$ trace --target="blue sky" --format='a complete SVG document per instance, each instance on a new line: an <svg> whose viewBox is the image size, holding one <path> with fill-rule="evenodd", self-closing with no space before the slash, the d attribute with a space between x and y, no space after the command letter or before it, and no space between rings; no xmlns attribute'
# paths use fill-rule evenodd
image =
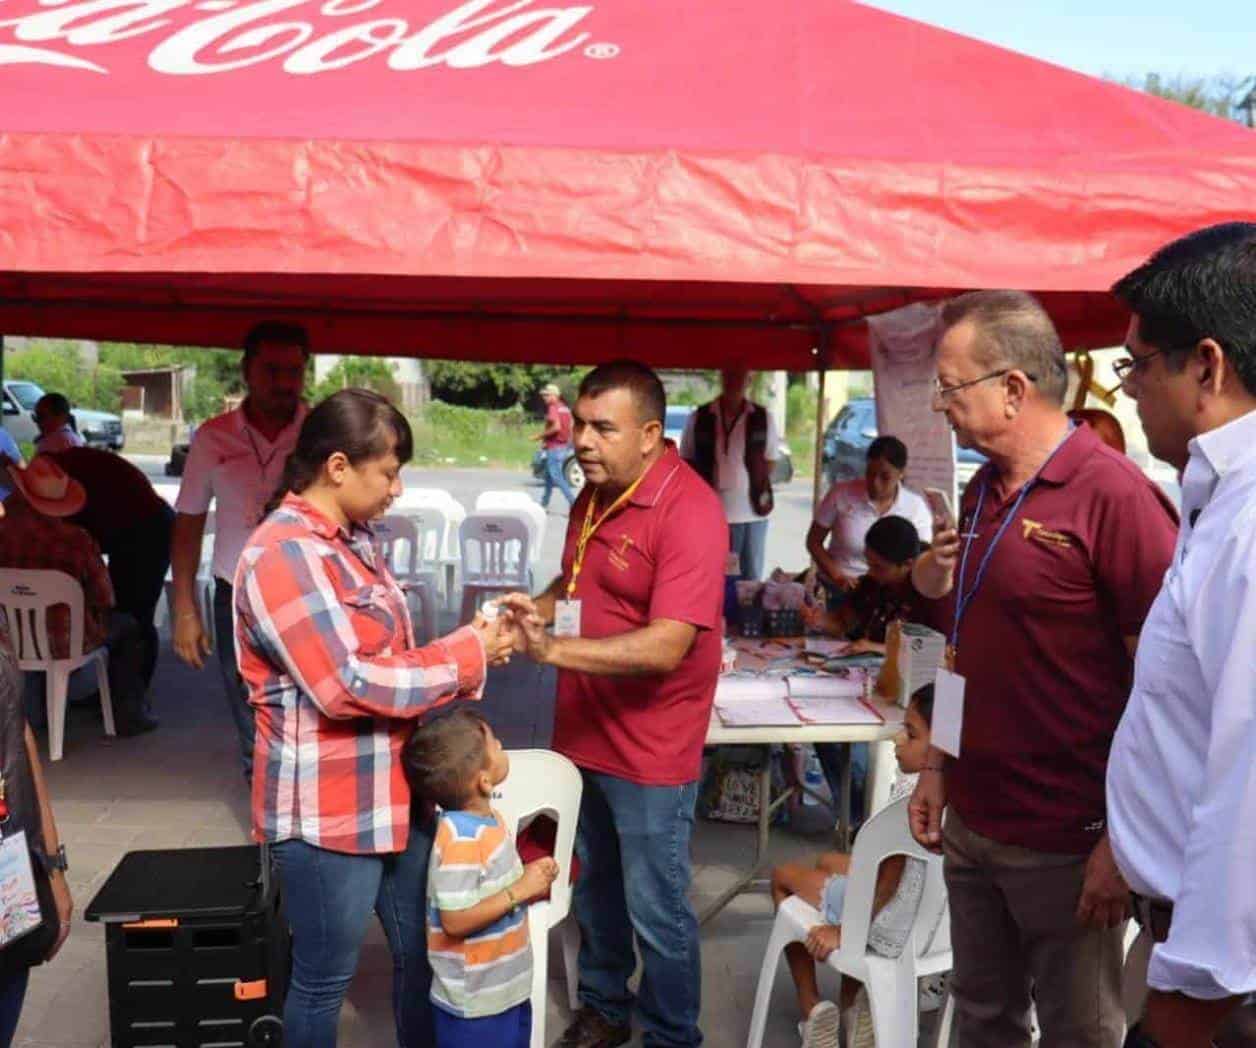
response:
<svg viewBox="0 0 1256 1048"><path fill-rule="evenodd" d="M1256 74L1256 9L1250 0L1085 0L1013 0L1000 5L981 0L863 0L873 5L1094 75L1141 76L1150 71L1193 77L1234 74L1244 77Z"/></svg>

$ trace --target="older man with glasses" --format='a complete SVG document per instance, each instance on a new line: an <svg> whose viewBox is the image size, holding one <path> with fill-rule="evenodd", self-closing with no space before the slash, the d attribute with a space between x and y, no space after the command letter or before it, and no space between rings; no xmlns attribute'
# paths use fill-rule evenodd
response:
<svg viewBox="0 0 1256 1048"><path fill-rule="evenodd" d="M1116 284L1113 292L1133 313L1126 345L1131 356L1118 366L1126 392L1135 400L1151 453L1181 471L1183 523L1172 565L1147 619L1138 653L1133 690L1114 741L1107 774L1107 799L1115 859L1134 892L1142 946L1150 948L1145 1012L1126 1043L1133 1048L1206 1048L1243 997L1256 991L1256 662L1256 344L1256 223L1235 223L1203 229L1168 246ZM1146 961L1148 951L1136 949L1130 965Z"/></svg>
<svg viewBox="0 0 1256 1048"><path fill-rule="evenodd" d="M962 499L959 528L942 533L914 570L916 588L938 601L932 619L950 637L950 664L963 682L963 717L958 758L933 749L909 807L913 833L923 845L944 852L955 964L952 984L963 1048L1029 1048L1031 1001L1036 1007L1044 1048L1118 1048L1125 1028L1121 996L1122 936L1130 899L1108 846L1103 784L1109 747L1127 695L1136 639L1172 554L1175 524L1172 506L1129 460L1108 448L1088 427L1073 427L1063 408L1068 380L1063 351L1051 321L1033 297L1019 292L975 292L948 303L938 350L934 409L945 413L960 443L989 457Z"/></svg>

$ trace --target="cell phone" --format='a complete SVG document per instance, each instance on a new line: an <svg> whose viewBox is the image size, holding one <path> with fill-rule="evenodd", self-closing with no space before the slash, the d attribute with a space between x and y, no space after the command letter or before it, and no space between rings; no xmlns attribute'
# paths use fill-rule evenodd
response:
<svg viewBox="0 0 1256 1048"><path fill-rule="evenodd" d="M932 513L935 533L956 529L954 512L948 494L938 488L925 488L923 494Z"/></svg>

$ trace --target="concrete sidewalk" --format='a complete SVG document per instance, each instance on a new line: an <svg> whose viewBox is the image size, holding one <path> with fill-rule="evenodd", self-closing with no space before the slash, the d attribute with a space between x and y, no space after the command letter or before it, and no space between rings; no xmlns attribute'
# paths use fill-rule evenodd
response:
<svg viewBox="0 0 1256 1048"><path fill-rule="evenodd" d="M109 1044L103 927L81 920L81 913L125 853L137 849L232 845L248 841L248 803L216 663L197 673L183 666L165 648L154 687L154 709L162 724L157 732L135 739L105 739L96 707L70 708L64 759L47 770L58 825L68 850L76 914L70 939L54 963L35 969L15 1044L23 1047L96 1048ZM703 1026L709 1046L729 1048L744 1044L763 949L772 923L767 894L743 895L703 929ZM491 675L484 709L510 748L546 745L552 722L552 676L521 660ZM342 1016L340 1045L362 1048L394 1044L391 1016L391 960L378 925L373 926ZM694 842L694 899L699 906L727 886L754 852L753 828L699 821ZM778 974L767 1046L797 1045L796 1010L783 967ZM777 861L822 850L829 839L821 820L813 834L774 831L772 858ZM554 959L547 1029L551 1043L564 1028L567 1018L560 960Z"/></svg>

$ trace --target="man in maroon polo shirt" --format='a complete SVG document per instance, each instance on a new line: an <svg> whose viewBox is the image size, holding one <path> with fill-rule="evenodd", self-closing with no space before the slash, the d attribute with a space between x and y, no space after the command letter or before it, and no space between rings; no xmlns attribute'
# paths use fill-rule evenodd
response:
<svg viewBox="0 0 1256 1048"><path fill-rule="evenodd" d="M627 984L635 968L634 931L645 967L637 999L646 1046L697 1046L703 1039L698 1027L701 979L697 920L687 898L690 876L689 848L700 765L720 665L723 587L728 531L719 497L663 438L664 390L655 373L637 362L625 361L599 366L584 379L575 408L574 445L588 482L571 511L561 574L535 602L516 594L503 600L524 622L519 642L535 660L559 668L553 748L579 765L584 781L577 845L582 870L573 898L582 937L579 965L582 1008L558 1043L563 1048L608 1048L628 1042L633 998Z"/></svg>
<svg viewBox="0 0 1256 1048"><path fill-rule="evenodd" d="M1017 292L976 292L953 300L944 310L934 408L945 412L961 444L979 450L991 460L970 484L963 498L959 531L941 533L914 572L916 588L933 599L954 649L954 669L964 680L963 726L958 760L934 749L910 805L912 831L922 844L944 852L955 963L952 985L963 1048L1029 1048L1031 998L1048 1048L1118 1048L1124 1033L1121 974L1129 892L1116 867L1107 838L1104 781L1109 749L1127 698L1137 636L1173 554L1177 519L1165 496L1126 458L1106 446L1088 427L1072 427L1062 407L1068 378L1062 348L1050 320L1033 297Z"/></svg>

